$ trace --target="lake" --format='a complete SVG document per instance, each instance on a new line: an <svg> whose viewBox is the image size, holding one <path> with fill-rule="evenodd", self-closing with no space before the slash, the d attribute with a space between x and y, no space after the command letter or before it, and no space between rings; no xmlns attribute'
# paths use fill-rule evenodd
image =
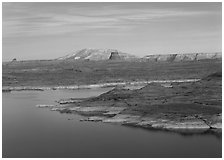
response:
<svg viewBox="0 0 224 160"><path fill-rule="evenodd" d="M7 93L2 93L2 105L3 109L2 120L2 156L5 158L17 158L15 157L23 158L27 157L31 158L38 157L42 158L85 157L125 157L129 158L134 157L199 157L222 157L222 138L211 134L195 135L185 135L169 132L149 130L124 126L113 124L106 124L99 122L80 122L82 116L73 114L63 114L53 111L47 108L37 108L36 104L56 104L55 101L64 98L83 98L98 95L109 90L108 88L103 88L99 89L73 90L22 91Z"/></svg>

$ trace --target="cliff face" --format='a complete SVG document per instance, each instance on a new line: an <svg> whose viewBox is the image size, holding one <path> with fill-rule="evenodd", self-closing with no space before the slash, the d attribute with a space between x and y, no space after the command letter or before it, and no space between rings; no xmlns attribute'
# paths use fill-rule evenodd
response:
<svg viewBox="0 0 224 160"><path fill-rule="evenodd" d="M210 59L217 59L222 58L222 54L220 53L211 53L213 54L209 53L211 54L207 53L198 53L197 56L197 60Z"/></svg>
<svg viewBox="0 0 224 160"><path fill-rule="evenodd" d="M119 52L111 52L111 54L109 58L109 60L121 60L121 58L118 53Z"/></svg>
<svg viewBox="0 0 224 160"><path fill-rule="evenodd" d="M175 58L177 55L178 54L170 54L166 55L150 55L143 57L143 59L147 59L149 61L155 61L153 62L162 61L167 61L172 62Z"/></svg>
<svg viewBox="0 0 224 160"><path fill-rule="evenodd" d="M221 59L222 57L222 53L191 53L187 54L173 54L157 55L148 55L142 58L142 61L147 61L152 62L152 61L156 62L161 61L173 62L188 61L197 61L209 59Z"/></svg>

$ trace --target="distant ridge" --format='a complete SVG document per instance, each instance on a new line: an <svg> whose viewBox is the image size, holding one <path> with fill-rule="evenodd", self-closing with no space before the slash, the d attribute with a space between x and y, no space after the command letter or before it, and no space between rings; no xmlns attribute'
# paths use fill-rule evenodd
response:
<svg viewBox="0 0 224 160"><path fill-rule="evenodd" d="M197 61L209 59L220 59L222 58L222 54L221 52L217 52L215 53L193 53L177 54L165 54L163 55L159 54L143 56L145 57L141 58L141 61L158 62L162 61L171 62L188 61Z"/></svg>
<svg viewBox="0 0 224 160"><path fill-rule="evenodd" d="M105 60L109 60L111 56L111 53L117 53L116 57L117 56L119 56L119 59L122 60L128 60L139 59L135 56L130 54L115 50L116 49L82 49L70 54L56 59L59 60L87 60L96 61Z"/></svg>
<svg viewBox="0 0 224 160"><path fill-rule="evenodd" d="M207 53L185 53L161 54L153 54L145 56L141 58L140 58L131 54L126 53L119 51L115 49L92 49L86 48L74 52L65 56L57 58L56 60L88 60L92 61L111 60L116 60L133 61L152 62L172 62L191 61L197 61L209 59L220 59L222 58L222 54L221 52Z"/></svg>

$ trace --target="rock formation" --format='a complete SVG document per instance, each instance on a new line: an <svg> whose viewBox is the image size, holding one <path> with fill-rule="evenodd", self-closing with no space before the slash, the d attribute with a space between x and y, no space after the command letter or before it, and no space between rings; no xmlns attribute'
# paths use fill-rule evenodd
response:
<svg viewBox="0 0 224 160"><path fill-rule="evenodd" d="M170 54L166 55L159 55L157 59L157 61L166 61L171 62L176 58L177 54Z"/></svg>
<svg viewBox="0 0 224 160"><path fill-rule="evenodd" d="M198 61L210 59L220 59L222 58L222 54L221 52L207 53L183 53L163 54L157 54L147 55L142 58L139 58L133 55L112 49L83 49L75 52L71 54L55 59L58 60L88 60L92 61L109 60L119 60L117 59L128 61L134 61L153 62L172 62L191 61Z"/></svg>
<svg viewBox="0 0 224 160"><path fill-rule="evenodd" d="M12 61L13 62L18 60L16 59L15 57Z"/></svg>
<svg viewBox="0 0 224 160"><path fill-rule="evenodd" d="M198 53L197 56L197 60L211 59L217 59L221 58L222 54L218 53L211 54L207 53Z"/></svg>
<svg viewBox="0 0 224 160"><path fill-rule="evenodd" d="M118 53L119 52L111 52L111 54L109 58L109 60L121 60L121 58Z"/></svg>
<svg viewBox="0 0 224 160"><path fill-rule="evenodd" d="M58 58L57 60L88 60L95 61L106 60L110 59L111 53L115 53L117 52L120 58L120 59L125 60L133 60L137 59L137 57L133 55L119 51L118 51L114 49L84 49L80 50L75 52L75 53L67 55L63 57ZM116 57L118 57L117 55Z"/></svg>
<svg viewBox="0 0 224 160"><path fill-rule="evenodd" d="M221 59L222 57L222 53L189 53L185 54L166 54L162 55L158 54L159 55L148 55L142 58L142 61L157 62L163 61L164 62L173 62L190 61L196 61L212 59Z"/></svg>
<svg viewBox="0 0 224 160"><path fill-rule="evenodd" d="M192 53L194 54L177 54L174 60L174 61L178 61L176 62L181 61L192 61L197 60L197 53Z"/></svg>

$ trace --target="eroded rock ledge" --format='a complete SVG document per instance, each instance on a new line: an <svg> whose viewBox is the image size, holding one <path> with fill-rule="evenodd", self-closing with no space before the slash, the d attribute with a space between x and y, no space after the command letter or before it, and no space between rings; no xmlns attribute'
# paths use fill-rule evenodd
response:
<svg viewBox="0 0 224 160"><path fill-rule="evenodd" d="M201 133L209 131L221 132L222 124L222 91L221 72L207 76L200 81L184 83L175 82L169 83L151 83L140 89L132 90L126 88L118 87L97 97L85 99L82 101L71 101L71 104L61 107L57 107L51 108L51 110L58 111L62 113L78 113L87 117L81 121L100 121L106 123L116 123L124 125L129 125L139 127L157 129L161 129L180 132L193 132Z"/></svg>

